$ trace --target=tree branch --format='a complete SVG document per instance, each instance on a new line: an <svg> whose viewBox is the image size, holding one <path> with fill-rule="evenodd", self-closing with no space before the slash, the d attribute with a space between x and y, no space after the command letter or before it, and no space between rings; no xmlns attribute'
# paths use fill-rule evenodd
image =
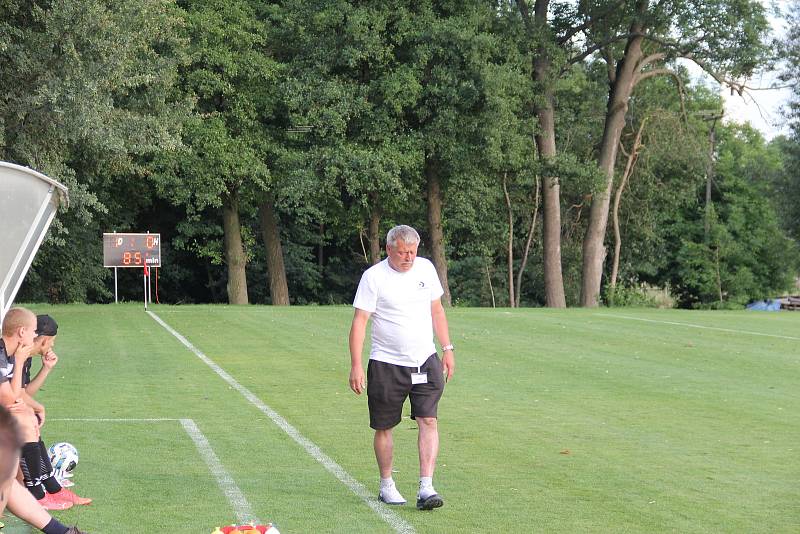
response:
<svg viewBox="0 0 800 534"><path fill-rule="evenodd" d="M650 64L656 61L659 61L666 58L668 55L662 52L658 52L660 53L655 53L648 56L644 58L640 61L639 66L640 71L642 70Z"/></svg>
<svg viewBox="0 0 800 534"><path fill-rule="evenodd" d="M597 51L605 48L611 44L625 40L633 34L624 34L616 35L600 43L590 46L581 53L569 59L566 63L567 66L580 62L593 53ZM565 67L562 72L567 70Z"/></svg>
<svg viewBox="0 0 800 534"><path fill-rule="evenodd" d="M697 57L692 51L696 45L700 43L700 39L686 43L681 43L674 41L662 39L657 37L640 32L635 34L647 40L660 45L668 49L670 53L664 52L656 53L649 56L642 61L642 66L646 66L649 62L666 59L671 57L688 59L694 63L721 85L729 87L732 94L737 94L742 97L746 92L754 90L762 90L765 88L756 88L749 86L744 82L737 81L726 77L715 69L707 62ZM656 74L654 73L640 78L637 82ZM674 75L673 71L669 71L669 74ZM659 74L664 72L660 70Z"/></svg>
<svg viewBox="0 0 800 534"><path fill-rule="evenodd" d="M614 84L616 79L616 72L613 55L611 53L609 49L604 49L601 53L605 61L608 79L611 84Z"/></svg>
<svg viewBox="0 0 800 534"><path fill-rule="evenodd" d="M578 33L579 33L587 29L626 3L622 0L619 0L607 6L607 9L594 16L590 16L587 21L579 26L573 28L557 40L559 45L563 45Z"/></svg>
<svg viewBox="0 0 800 534"><path fill-rule="evenodd" d="M523 273L526 267L535 229L540 201L540 180L538 174L536 176L535 191L534 210L526 244L517 276L515 296L517 301L516 303L516 307L520 307L521 293L521 285Z"/></svg>
<svg viewBox="0 0 800 534"><path fill-rule="evenodd" d="M631 175L643 146L641 142L642 134L648 119L646 116L642 121L636 134L630 153L625 151L623 142L620 140L620 147L627 158L626 165L619 185L615 193L612 214L612 220L615 240L614 253L612 264L612 270L610 280L610 285L612 289L616 288L617 279L619 268L619 264L621 245L621 237L619 225L619 209L622 194Z"/></svg>
<svg viewBox="0 0 800 534"><path fill-rule="evenodd" d="M659 38L655 36L641 32L637 32L636 35L640 36L646 40L653 42L675 53L676 57L687 57L692 55L692 51L697 45L701 43L703 39L701 38L685 43Z"/></svg>
<svg viewBox="0 0 800 534"><path fill-rule="evenodd" d="M517 3L525 25L527 30L530 31L531 27L530 11L528 5L527 0L517 0L516 4Z"/></svg>
<svg viewBox="0 0 800 534"><path fill-rule="evenodd" d="M680 96L681 112L685 124L688 122L685 104L685 94L683 82L679 75L670 69L664 68L660 68L658 69L653 69L642 72L640 71L634 78L633 85L634 87L640 82L651 77L659 75L665 75L673 77L677 81L679 96Z"/></svg>

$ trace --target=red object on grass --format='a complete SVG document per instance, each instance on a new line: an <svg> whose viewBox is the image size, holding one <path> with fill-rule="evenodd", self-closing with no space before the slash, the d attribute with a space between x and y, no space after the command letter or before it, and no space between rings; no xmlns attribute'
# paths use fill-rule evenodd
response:
<svg viewBox="0 0 800 534"><path fill-rule="evenodd" d="M270 525L240 525L238 526L232 525L230 526L220 527L220 530L225 534L249 534L255 531L261 534L265 534L267 530L272 526Z"/></svg>

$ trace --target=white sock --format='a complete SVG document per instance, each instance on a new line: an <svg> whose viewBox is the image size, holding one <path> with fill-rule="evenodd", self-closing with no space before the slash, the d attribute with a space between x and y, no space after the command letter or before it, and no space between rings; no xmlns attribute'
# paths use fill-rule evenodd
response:
<svg viewBox="0 0 800 534"><path fill-rule="evenodd" d="M381 478L380 481L380 487L381 489L385 488L389 488L395 485L395 483L392 477L391 476L387 478Z"/></svg>
<svg viewBox="0 0 800 534"><path fill-rule="evenodd" d="M418 494L420 498L424 499L436 493L435 489L433 488L432 481L432 477L420 477L419 488Z"/></svg>

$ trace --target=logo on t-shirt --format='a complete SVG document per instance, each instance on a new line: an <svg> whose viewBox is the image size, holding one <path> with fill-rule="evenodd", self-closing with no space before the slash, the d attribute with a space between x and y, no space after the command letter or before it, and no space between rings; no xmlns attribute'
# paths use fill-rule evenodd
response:
<svg viewBox="0 0 800 534"><path fill-rule="evenodd" d="M418 289L423 289L425 288L425 284L424 281L419 281L418 284Z"/></svg>

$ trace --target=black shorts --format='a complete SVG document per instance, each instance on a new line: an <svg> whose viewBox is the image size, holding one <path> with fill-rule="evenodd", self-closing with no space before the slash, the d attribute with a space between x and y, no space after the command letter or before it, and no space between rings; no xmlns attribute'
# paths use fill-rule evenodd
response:
<svg viewBox="0 0 800 534"><path fill-rule="evenodd" d="M444 381L442 364L437 354L432 354L421 367L421 372L427 372L427 384L412 384L411 374L417 372L417 367L406 367L374 360L369 360L367 375L367 389L370 419L370 427L377 430L393 429L402 419L402 408L406 398L410 396L411 408L411 418L422 417L437 417L438 403L444 391Z"/></svg>

